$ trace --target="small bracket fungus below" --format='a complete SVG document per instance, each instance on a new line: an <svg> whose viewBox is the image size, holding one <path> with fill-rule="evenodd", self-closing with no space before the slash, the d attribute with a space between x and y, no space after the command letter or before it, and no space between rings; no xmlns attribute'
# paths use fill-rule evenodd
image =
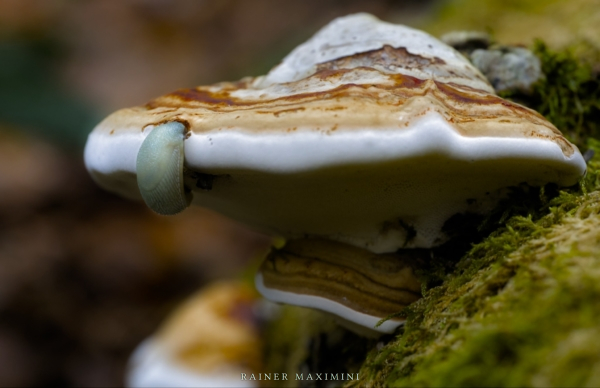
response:
<svg viewBox="0 0 600 388"><path fill-rule="evenodd" d="M252 313L257 307L257 294L249 285L232 281L211 284L192 296L173 313L155 334L140 344L131 357L127 374L127 386L132 388L153 387L257 387L256 382L240 380L240 373L251 374L260 370L262 361L259 325L259 317Z"/></svg>
<svg viewBox="0 0 600 388"><path fill-rule="evenodd" d="M365 249L360 249L344 244L326 240L307 239L290 241L280 249L273 249L264 261L256 277L256 286L260 293L270 300L314 308L329 312L349 322L368 328L374 328L381 319L396 313L421 297L421 286L415 277L412 266L416 260L428 254L422 250L405 250L399 253L375 254ZM391 319L384 322L376 329L380 332L392 332L404 319Z"/></svg>
<svg viewBox="0 0 600 388"><path fill-rule="evenodd" d="M195 193L192 204L208 207L271 234L291 240L326 240L344 244L350 249L365 250L375 254L392 253L405 248L432 248L447 241L442 227L453 216L464 213L485 214L505 195L507 188L524 183L535 186L551 183L564 186L574 185L585 172L585 163L578 149L537 112L498 97L484 76L457 51L423 32L403 26L385 23L366 13L337 18L296 49L265 76L179 90L153 100L144 106L123 109L110 115L91 132L85 151L86 166L101 187L129 197L140 198L136 174L156 161L143 156L136 169L139 149L144 150L147 126L172 122L186 122L183 180ZM327 264L331 272L301 287L310 298L275 298L284 301L328 309L314 302L317 295L352 310L361 304L350 300L359 294L351 290L344 300L331 286L342 283L327 281L347 274L341 261ZM158 163L174 163L166 142L157 146ZM272 274L263 273L264 286L278 290ZM177 202L174 213L182 208L182 187L177 185ZM355 318L355 323L370 326L374 319ZM211 176L210 183L196 181L198 176ZM386 299L373 290L374 301ZM390 332L399 322L394 325L380 330ZM279 296L291 292L283 287Z"/></svg>

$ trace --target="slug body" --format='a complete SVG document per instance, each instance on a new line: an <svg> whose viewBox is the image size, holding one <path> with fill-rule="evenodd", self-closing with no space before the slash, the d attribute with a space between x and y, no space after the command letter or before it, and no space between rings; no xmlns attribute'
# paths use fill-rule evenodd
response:
<svg viewBox="0 0 600 388"><path fill-rule="evenodd" d="M143 142L138 153L136 163L138 186L143 199L150 209L161 215L174 215L184 210L191 203L191 193L186 193L184 186L183 174L185 126L178 122L169 122L155 127Z"/></svg>

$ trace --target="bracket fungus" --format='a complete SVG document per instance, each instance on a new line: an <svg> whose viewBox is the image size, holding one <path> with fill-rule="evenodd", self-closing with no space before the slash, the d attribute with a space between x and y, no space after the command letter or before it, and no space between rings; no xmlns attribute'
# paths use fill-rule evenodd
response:
<svg viewBox="0 0 600 388"><path fill-rule="evenodd" d="M240 373L250 375L261 369L262 360L259 324L260 317L254 311L257 307L257 294L251 287L243 283L230 281L210 284L187 300L173 313L155 334L140 344L131 357L127 374L127 386L135 388L150 387L241 387L250 388L258 386L255 382L240 380Z"/></svg>
<svg viewBox="0 0 600 388"><path fill-rule="evenodd" d="M392 282L380 289L373 266L344 264L343 259L315 262L336 246L357 250L354 258L385 254L380 263L392 260L401 248L434 248L447 240L442 227L454 215L464 213L486 214L506 193L508 187L524 183L535 186L551 183L564 186L574 185L585 172L585 163L578 149L566 140L556 128L535 111L498 97L484 76L457 51L422 31L381 21L364 13L335 19L289 55L265 76L178 90L137 107L120 110L107 118L90 134L84 155L88 170L101 187L129 197L142 197L158 213L175 213L186 207L190 189L195 205L208 207L273 235L295 241L292 254L306 258L303 243L311 253L301 265L321 274L307 282L310 270L304 270L295 283L277 279L280 259L267 261L258 277L260 291L276 300L323 308L366 327L418 297L414 274L402 265L396 266L407 280L402 286ZM184 133L148 146L149 134L174 123ZM141 173L147 169L165 172L165 177L144 178ZM399 295L392 308L384 308L392 290ZM356 302L361 292L370 293L368 304ZM173 150L183 148L183 166ZM398 321L379 330L392 332ZM271 256L283 255L285 250L273 250ZM145 184L157 188L150 196ZM177 202L172 208L157 204ZM141 150L154 156L139 156Z"/></svg>

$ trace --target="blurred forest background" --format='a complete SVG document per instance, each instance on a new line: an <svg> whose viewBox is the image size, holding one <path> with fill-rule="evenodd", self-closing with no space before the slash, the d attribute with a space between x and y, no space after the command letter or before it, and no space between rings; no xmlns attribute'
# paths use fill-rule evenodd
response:
<svg viewBox="0 0 600 388"><path fill-rule="evenodd" d="M263 74L280 61L283 56L333 18L355 12L368 12L388 21L424 29L437 36L453 30L485 30L501 43L530 45L534 38L542 38L553 48L572 46L580 55L600 49L600 0L302 0L81 0L0 0L0 386L122 386L127 359L137 344L154 331L161 321L181 300L211 279L237 276L269 242L267 238L208 211L194 208L174 217L158 217L141 204L123 200L97 188L83 167L82 152L88 132L106 115L119 108L141 104L175 89Z"/></svg>

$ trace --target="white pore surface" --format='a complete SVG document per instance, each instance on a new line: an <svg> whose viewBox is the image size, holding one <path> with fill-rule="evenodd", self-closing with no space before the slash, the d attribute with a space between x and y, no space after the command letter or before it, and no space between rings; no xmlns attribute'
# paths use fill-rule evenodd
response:
<svg viewBox="0 0 600 388"><path fill-rule="evenodd" d="M198 372L177 364L164 348L154 338L149 338L140 344L130 358L128 371L126 377L126 386L133 388L180 387L205 387L218 388L222 387L249 388L258 387L253 381L241 380L241 373L247 373L249 377L250 372L241 369L234 372L230 370L223 373L216 372L208 374Z"/></svg>
<svg viewBox="0 0 600 388"><path fill-rule="evenodd" d="M336 315L356 324L380 333L391 333L398 327L404 323L396 320L387 320L378 327L374 327L379 321L386 317L377 317L358 312L347 307L337 302L321 297L303 294L298 294L267 288L264 284L262 273L257 273L255 280L255 284L258 291L266 298L271 301L318 309Z"/></svg>
<svg viewBox="0 0 600 388"><path fill-rule="evenodd" d="M297 81L314 73L317 64L358 53L379 49L386 45L397 48L404 47L409 53L427 58L438 58L443 60L449 67L453 66L462 69L468 68L473 74L480 74L460 53L425 32L401 25L384 22L369 14L359 13L335 19L319 31L309 40L292 51L289 55L285 57L282 63L271 70L261 82L262 86L277 83L283 83ZM483 79L459 80L454 80L462 84L494 93L492 87L484 81Z"/></svg>

